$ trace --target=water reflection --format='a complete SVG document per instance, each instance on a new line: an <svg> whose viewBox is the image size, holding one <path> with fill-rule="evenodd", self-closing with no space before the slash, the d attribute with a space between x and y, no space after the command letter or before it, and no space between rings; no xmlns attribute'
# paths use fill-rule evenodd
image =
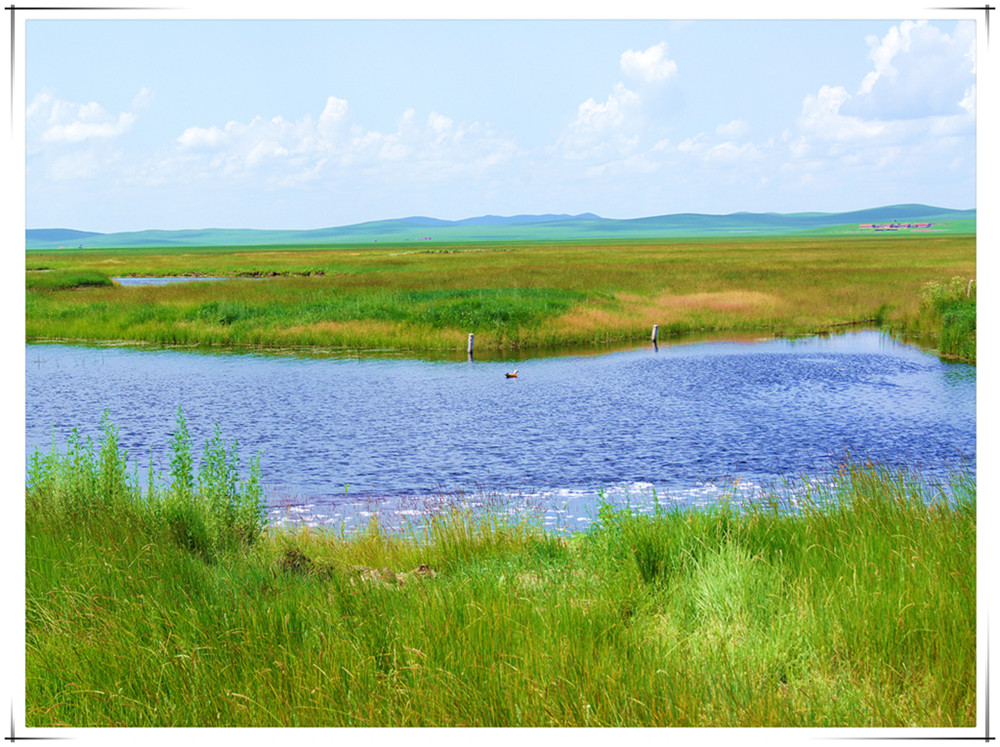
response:
<svg viewBox="0 0 1000 747"><path fill-rule="evenodd" d="M223 347L210 345L142 342L103 341L74 343L75 347L107 349L183 351L194 355L225 356L259 355L268 357L316 360L385 360L466 363L501 362L515 363L539 359L596 357L616 353L645 351L655 352L702 343L753 344L776 341L792 346L799 342L836 339L847 334L865 333L879 338L879 345L886 350L897 349L900 344L916 345L917 341L896 339L885 333L864 329L838 335L804 335L800 337L781 337L760 333L720 332L699 332L658 338L658 343L613 342L551 347L544 346L502 350L477 349L471 357L464 349L443 350L380 348L357 349L283 346ZM225 280L229 278L181 278L177 280ZM970 370L975 378L975 367L958 363L961 368ZM927 352L934 352L930 347L920 346Z"/></svg>

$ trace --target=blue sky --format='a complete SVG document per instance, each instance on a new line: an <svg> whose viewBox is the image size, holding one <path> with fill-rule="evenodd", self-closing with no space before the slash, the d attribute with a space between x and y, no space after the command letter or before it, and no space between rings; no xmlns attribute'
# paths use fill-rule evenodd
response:
<svg viewBox="0 0 1000 747"><path fill-rule="evenodd" d="M64 227L98 231L216 227L312 228L415 215L454 219L486 214L594 212L605 217L625 218L681 212L840 211L911 201L962 209L976 205L976 24L969 20L721 21L422 21L56 20L33 18L25 26L25 187L27 228Z"/></svg>

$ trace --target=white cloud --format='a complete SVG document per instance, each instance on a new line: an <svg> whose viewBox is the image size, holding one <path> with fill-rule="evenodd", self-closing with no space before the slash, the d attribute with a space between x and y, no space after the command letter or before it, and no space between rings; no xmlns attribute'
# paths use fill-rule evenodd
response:
<svg viewBox="0 0 1000 747"><path fill-rule="evenodd" d="M663 81L673 77L677 72L677 63L667 57L667 45L664 41L658 44L650 47L643 51L628 50L621 55L620 62L621 69L627 75L647 83Z"/></svg>
<svg viewBox="0 0 1000 747"><path fill-rule="evenodd" d="M148 88L143 86L132 100L132 111L144 108L150 105L153 99L153 92Z"/></svg>
<svg viewBox="0 0 1000 747"><path fill-rule="evenodd" d="M718 164L731 164L742 163L759 157L758 148L751 142L740 144L730 141L726 141L710 148L707 152L705 157L707 162Z"/></svg>
<svg viewBox="0 0 1000 747"><path fill-rule="evenodd" d="M791 141L790 137L790 133L785 132L782 139L789 140L788 149L793 158L798 159L803 158L810 153L810 145L808 141L804 136L800 136Z"/></svg>
<svg viewBox="0 0 1000 747"><path fill-rule="evenodd" d="M217 148L223 144L226 138L226 133L215 125L208 128L192 127L187 128L176 140L182 149L213 148Z"/></svg>
<svg viewBox="0 0 1000 747"><path fill-rule="evenodd" d="M667 56L667 43L661 42L642 51L630 49L620 55L620 67L625 74L637 82L630 87L617 81L604 101L591 97L579 104L575 117L565 128L549 153L565 161L578 162L584 165L583 174L593 176L619 172L626 173L645 172L659 168L667 130L665 123L669 101L662 86L657 85L676 76L678 64ZM642 155L645 151L661 154L653 159L645 159Z"/></svg>
<svg viewBox="0 0 1000 747"><path fill-rule="evenodd" d="M843 86L823 86L817 94L807 95L803 103L801 115L798 122L801 129L805 132L823 140L843 141L848 140L867 140L885 134L888 128L886 124L879 121L868 121L856 116L848 116L840 113L840 108L852 97Z"/></svg>
<svg viewBox="0 0 1000 747"><path fill-rule="evenodd" d="M635 110L639 101L639 95L625 87L619 82L605 102L599 103L592 98L585 101L578 107L577 117L572 126L577 130L598 133L606 133L623 125L629 112Z"/></svg>
<svg viewBox="0 0 1000 747"><path fill-rule="evenodd" d="M53 125L45 131L42 138L45 142L80 142L92 138L111 138L119 136L130 129L135 120L135 115L130 113L122 113L115 119L104 121L89 121L83 120Z"/></svg>
<svg viewBox="0 0 1000 747"><path fill-rule="evenodd" d="M445 142L454 132L453 128L454 122L451 118L447 117L436 112L431 112L428 117L427 123L429 131L436 134L434 141L434 145L440 145Z"/></svg>
<svg viewBox="0 0 1000 747"><path fill-rule="evenodd" d="M108 112L96 102L80 104L57 99L51 92L44 91L37 94L26 109L26 126L29 152L37 149L39 143L79 143L87 140L115 138L130 130L136 120L135 111L123 112L115 115ZM133 100L133 108L139 108L148 104L152 94L144 87Z"/></svg>
<svg viewBox="0 0 1000 747"><path fill-rule="evenodd" d="M848 113L874 118L907 119L959 113L967 90L975 85L975 24L971 22L957 23L951 35L925 21L913 22L907 21L894 26L881 38L873 36L868 38L869 56L875 67L863 79L857 92L848 106Z"/></svg>
<svg viewBox="0 0 1000 747"><path fill-rule="evenodd" d="M564 157L573 160L602 160L626 156L633 151L639 142L643 123L640 97L638 93L627 88L621 83L616 83L612 92L603 103L590 98L579 105L575 119L567 128L557 142L555 149Z"/></svg>
<svg viewBox="0 0 1000 747"><path fill-rule="evenodd" d="M132 129L138 118L136 111L148 106L152 99L151 91L144 87L132 98L130 111L111 113L98 102L77 103L60 99L49 89L36 94L25 110L25 141L26 167L33 179L40 178L49 185L65 184L67 189L79 189L79 183L101 178L103 187L122 180L133 166L121 146L121 137Z"/></svg>
<svg viewBox="0 0 1000 747"><path fill-rule="evenodd" d="M975 158L975 86L961 77L951 77L946 96L940 85L950 77L939 73L940 64L954 69L956 61L964 58L963 54L923 55L921 64L915 56L918 38L940 42L945 38L937 29L925 29L923 24L900 24L871 47L876 69L862 81L861 89L852 96L843 85L823 86L817 93L805 96L796 129L786 130L781 137L788 152L780 170L786 189L814 189L821 198L820 184L850 184L870 195L868 199L884 204L900 201L950 202L959 189L964 195L970 187L969 175L958 170ZM916 70L923 68L933 95L928 98L917 84ZM893 103L893 97L905 91L913 92L915 102ZM931 106L934 96L940 102L951 101L946 107ZM911 191L916 184L922 185L920 195ZM926 190L931 182L935 186L932 194ZM967 60L958 66L968 71ZM949 113L933 113L941 107Z"/></svg>
<svg viewBox="0 0 1000 747"><path fill-rule="evenodd" d="M830 163L860 169L910 171L916 175L921 164L953 162L975 156L976 87L972 63L974 25L959 23L951 35L925 22L905 22L892 27L884 36L868 38L873 69L863 80L853 96L844 85L828 85L805 97L797 124L799 132L786 134L789 156L800 165L806 159L828 158Z"/></svg>
<svg viewBox="0 0 1000 747"><path fill-rule="evenodd" d="M959 106L967 113L974 115L976 110L976 87L973 86L966 90L962 100L959 101Z"/></svg>
<svg viewBox="0 0 1000 747"><path fill-rule="evenodd" d="M434 131L440 133L444 133L450 130L455 122L452 119L440 114L436 112L431 112L428 117L428 126Z"/></svg>
<svg viewBox="0 0 1000 747"><path fill-rule="evenodd" d="M974 24L958 24L950 34L926 23L895 24L884 36L869 40L873 71L862 80L834 82L804 96L799 116L781 132L763 133L763 139L750 141L750 119L737 117L702 132L680 132L655 108L664 90L647 84L675 78L678 66L668 58L665 42L640 52L630 50L621 55L621 69L637 83L629 87L619 82L605 100L590 98L583 102L551 152L563 160L552 168L579 162L579 176L606 179L656 172L671 174L671 182L680 192L712 191L714 183L745 187L748 194L765 188L775 193L758 197L766 203L783 191L799 202L803 185L864 184L869 191L882 187L905 193L908 181L925 181L929 169L956 169L974 157L976 92L973 63Z"/></svg>
<svg viewBox="0 0 1000 747"><path fill-rule="evenodd" d="M330 95L327 100L325 107L319 118L318 128L320 132L327 136L334 134L342 126L346 123L349 108L347 101Z"/></svg>
<svg viewBox="0 0 1000 747"><path fill-rule="evenodd" d="M346 169L370 179L386 168L424 174L429 179L438 179L443 174L461 173L475 175L505 162L516 149L513 143L493 133L489 126L479 123L459 124L444 114L433 111L422 121L414 109L405 110L399 118L395 131L368 130L349 123L350 109L348 101L330 96L317 120L309 115L293 122L278 116L267 119L258 116L247 123L232 121L223 126L189 127L176 139L173 153L161 161L153 172L198 179L255 177L263 185L278 186L330 179L343 181Z"/></svg>
<svg viewBox="0 0 1000 747"><path fill-rule="evenodd" d="M705 143L705 137L704 133L700 133L692 137L689 137L682 141L676 148L681 152L691 154L700 154L705 152L709 146Z"/></svg>
<svg viewBox="0 0 1000 747"><path fill-rule="evenodd" d="M956 170L975 160L976 92L973 59L974 25L959 23L950 35L925 22L904 22L890 28L882 37L869 37L869 56L874 68L862 79L853 95L845 85L827 85L804 97L799 118L782 136L785 153L780 170L781 182L788 189L817 190L818 200L822 195L821 184L851 184L872 196L867 198L885 204L897 201L951 202L944 194L968 193L970 176ZM910 192L916 184L924 185L919 195Z"/></svg>
<svg viewBox="0 0 1000 747"><path fill-rule="evenodd" d="M311 113L287 119L276 115L229 121L189 121L193 126L175 128L155 156L136 152L117 153L118 147L138 148L137 138L119 137L144 120L153 94L144 87L133 98L127 112L106 104L59 101L53 93L39 93L27 108L29 182L44 173L46 190L61 180L61 189L83 193L82 180L98 176L105 187L127 185L200 196L192 205L207 214L225 198L254 211L254 221L303 220L292 216L291 206L317 204L305 191L311 190L330 213L344 216L346 222L377 208L387 217L422 210L442 218L500 211L516 203L520 211L566 209L604 211L606 205L616 205L618 218L673 210L672 198L686 210L732 201L724 210L779 209L790 201L804 209L826 209L843 203L845 194L872 204L907 200L934 202L934 195L903 194L911 185L933 183L940 194L953 184L965 188L975 157L976 76L973 68L974 25L885 24L887 31L869 40L869 61L850 79L799 92L801 108L786 121L765 125L769 118L740 107L740 98L718 95L719 104L733 107L715 119L698 121L699 97L678 76L678 63L669 58L666 42L620 54L620 81L609 90L588 90L564 110L563 129L549 146L527 151L489 125L462 119L462 111L402 110L396 122L374 130L344 98L320 95ZM334 217L308 218L333 225Z"/></svg>
<svg viewBox="0 0 1000 747"><path fill-rule="evenodd" d="M716 127L716 134L728 138L738 138L747 134L749 130L749 123L741 119L735 119L727 123L721 124Z"/></svg>

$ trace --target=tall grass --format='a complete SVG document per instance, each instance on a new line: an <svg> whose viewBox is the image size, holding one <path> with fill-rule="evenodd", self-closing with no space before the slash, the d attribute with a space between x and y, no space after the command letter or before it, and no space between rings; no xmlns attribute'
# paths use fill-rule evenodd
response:
<svg viewBox="0 0 1000 747"><path fill-rule="evenodd" d="M268 530L253 544L237 533L207 554L179 537L162 510L168 494L206 494L209 483L224 497L203 501L206 522L227 528L234 474L211 445L200 483L189 459L175 461L171 486L141 500L107 427L100 451L72 446L60 457L38 457L30 471L26 517L27 726L971 726L976 720L975 482L966 474L940 493L908 475L869 465L847 465L831 486L814 488L793 511L772 495L738 511L724 502L708 510L665 510L642 516L606 505L592 529L569 538L545 533L533 519L455 510L403 534L382 532L375 521L359 536L311 530ZM176 454L186 453L181 427L175 432Z"/></svg>
<svg viewBox="0 0 1000 747"><path fill-rule="evenodd" d="M130 475L127 452L118 447L118 429L110 422L108 410L102 416L100 444L96 447L91 438L84 440L74 428L63 452L57 451L55 443L47 454L35 449L29 458L26 489L27 510L60 523L98 518L111 523L121 519L131 525L139 521L161 529L179 545L210 561L223 552L247 548L260 538L264 525L259 456L250 460L248 478L241 478L237 441L227 448L218 429L205 445L203 457L195 474L192 447L183 413L179 407L172 447L170 482L164 486L152 472L152 460L146 475L146 487L143 491L137 460Z"/></svg>
<svg viewBox="0 0 1000 747"><path fill-rule="evenodd" d="M925 327L929 327L938 337L938 349L941 354L972 361L976 361L976 329L977 325L976 302L976 283L974 279L954 275L947 283L932 281L925 284L921 291L921 301L922 321Z"/></svg>

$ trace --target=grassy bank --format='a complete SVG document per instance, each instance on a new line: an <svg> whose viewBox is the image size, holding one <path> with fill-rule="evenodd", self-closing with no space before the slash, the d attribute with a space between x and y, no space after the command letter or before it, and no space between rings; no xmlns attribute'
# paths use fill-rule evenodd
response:
<svg viewBox="0 0 1000 747"><path fill-rule="evenodd" d="M148 492L106 422L103 443L35 456L26 493L26 726L763 726L972 726L976 710L975 480L957 477L950 503L905 476L870 465L846 466L834 484L802 497L798 512L788 513L766 496L739 513L724 502L706 511L662 511L647 517L605 505L594 528L568 538L547 534L532 520L454 510L404 535L385 535L374 523L360 536L264 529L252 518L259 495L253 479L239 480L235 444L227 450L217 433L197 466L179 420L170 477Z"/></svg>
<svg viewBox="0 0 1000 747"><path fill-rule="evenodd" d="M25 331L29 339L119 340L174 344L423 350L464 350L468 333L475 333L477 350L498 350L646 340L655 323L663 336L696 331L810 333L858 323L904 327L921 315L920 292L927 283L975 275L975 236L923 236L842 238L530 243L445 245L416 249L412 244L315 248L232 247L161 251L133 250L29 252ZM230 277L229 281L150 287L43 287L37 278L56 272L114 275L193 275Z"/></svg>
<svg viewBox="0 0 1000 747"><path fill-rule="evenodd" d="M907 320L902 326L911 335L924 336L930 339L940 355L973 362L976 362L977 318L977 286L975 280L956 275L947 282L928 282L921 290L920 312L917 316Z"/></svg>

